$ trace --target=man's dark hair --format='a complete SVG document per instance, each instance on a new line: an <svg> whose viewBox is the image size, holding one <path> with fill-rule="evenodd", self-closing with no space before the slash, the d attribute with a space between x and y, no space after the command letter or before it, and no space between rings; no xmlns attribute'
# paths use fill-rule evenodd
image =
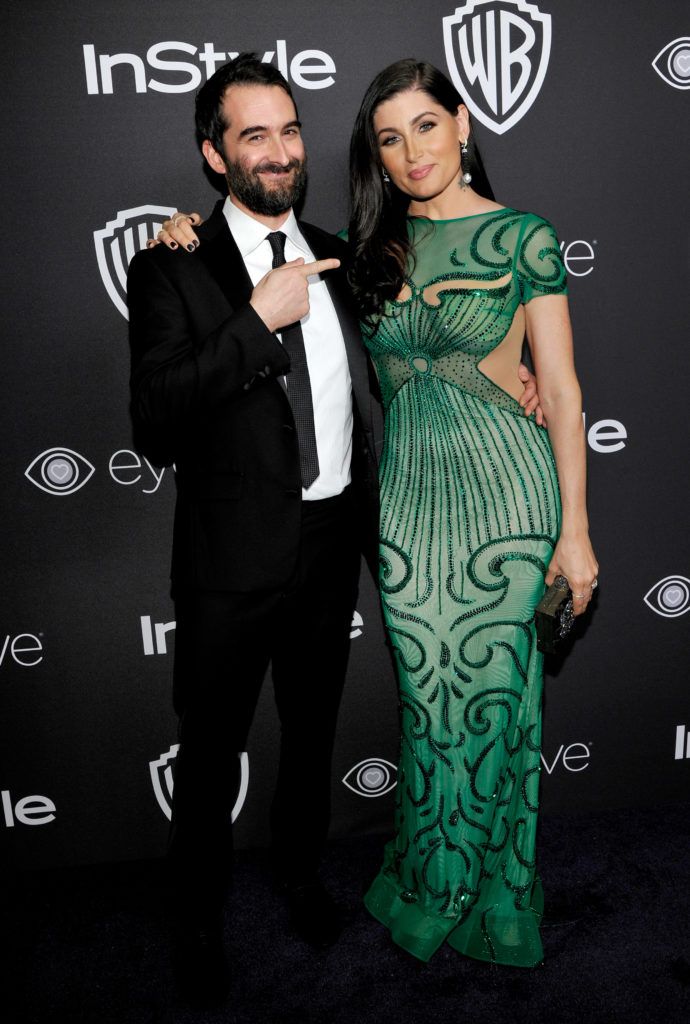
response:
<svg viewBox="0 0 690 1024"><path fill-rule="evenodd" d="M197 92L195 110L197 142L200 148L205 140L209 140L220 155L224 156L223 145L223 135L227 128L222 112L223 99L228 88L234 85L250 85L277 86L283 89L294 103L294 99L290 86L278 69L270 64L262 62L256 53L244 52L217 70Z"/></svg>

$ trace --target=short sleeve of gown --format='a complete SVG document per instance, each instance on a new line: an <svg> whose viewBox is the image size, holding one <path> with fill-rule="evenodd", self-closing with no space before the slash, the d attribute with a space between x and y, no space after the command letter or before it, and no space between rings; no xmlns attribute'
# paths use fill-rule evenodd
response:
<svg viewBox="0 0 690 1024"><path fill-rule="evenodd" d="M562 255L554 228L548 221L533 215L526 215L519 239L515 261L515 269L519 287L521 302L526 303L538 296L558 294L567 294L567 275Z"/></svg>

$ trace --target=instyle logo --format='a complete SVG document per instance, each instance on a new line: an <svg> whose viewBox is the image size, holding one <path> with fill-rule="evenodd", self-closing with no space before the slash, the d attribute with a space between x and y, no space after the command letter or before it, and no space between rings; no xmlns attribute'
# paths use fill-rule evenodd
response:
<svg viewBox="0 0 690 1024"><path fill-rule="evenodd" d="M150 615L145 615L140 617L141 632L144 655L168 655L168 634L176 629L176 621L153 623ZM351 626L350 638L353 639L363 634L363 620L360 614L355 611Z"/></svg>
<svg viewBox="0 0 690 1024"><path fill-rule="evenodd" d="M116 84L118 89L134 87L136 93L145 93L149 90L160 93L182 93L196 90L202 83L202 71L199 65L203 65L206 78L210 77L219 66L236 57L239 51L216 50L214 43L206 42L201 49L190 43L178 41L161 41L149 46L144 59L135 53L97 54L95 46L91 43L83 45L84 65L87 91L88 95L114 94ZM261 59L265 64L274 61L285 79L306 90L319 90L333 86L336 67L332 57L323 50L305 49L290 57L286 40L277 40L274 49L266 51ZM162 72L163 78L148 77L148 67L156 72ZM192 59L180 60L180 56Z"/></svg>
<svg viewBox="0 0 690 1024"><path fill-rule="evenodd" d="M644 601L651 610L661 616L669 618L676 618L686 613L690 608L690 579L680 575L671 575L660 580L650 589L644 597Z"/></svg>
<svg viewBox="0 0 690 1024"><path fill-rule="evenodd" d="M34 459L25 471L25 476L37 487L49 494L56 496L64 496L73 494L82 487L94 473L94 466L85 458L71 449L56 447L44 451Z"/></svg>
<svg viewBox="0 0 690 1024"><path fill-rule="evenodd" d="M679 37L668 44L659 52L652 62L652 66L665 83L677 89L685 90L690 88L690 37Z"/></svg>
<svg viewBox="0 0 690 1024"><path fill-rule="evenodd" d="M675 755L676 760L690 759L690 732L687 726L679 724L676 728Z"/></svg>
<svg viewBox="0 0 690 1024"><path fill-rule="evenodd" d="M521 0L469 0L443 19L444 47L450 76L472 114L495 133L503 134L515 125L527 112L534 102L545 79L551 49L551 16L540 12L536 4Z"/></svg>
<svg viewBox="0 0 690 1024"><path fill-rule="evenodd" d="M56 814L56 807L53 801L47 797L39 795L34 795L23 797L15 802L9 790L2 790L0 794L2 806L2 816L5 827L10 828L14 827L18 824L30 826L45 825L55 820Z"/></svg>
<svg viewBox="0 0 690 1024"><path fill-rule="evenodd" d="M397 770L395 765L382 758L371 758L361 761L347 772L342 781L350 790L360 796L371 798L383 796L394 788L397 782L396 776Z"/></svg>
<svg viewBox="0 0 690 1024"><path fill-rule="evenodd" d="M135 253L144 248L148 239L156 236L161 227L162 221L174 212L174 207L147 205L118 212L113 220L107 222L105 227L94 232L94 241L100 274L106 289L117 310L128 320L126 288L127 271L131 260Z"/></svg>
<svg viewBox="0 0 690 1024"><path fill-rule="evenodd" d="M156 623L152 624L151 617L147 615L140 618L143 647L145 655L149 655L160 654L164 655L168 653L167 640L167 634L176 629L176 622L172 621L165 623Z"/></svg>
<svg viewBox="0 0 690 1024"><path fill-rule="evenodd" d="M171 820L174 785L173 764L179 750L179 744L173 744L165 754L149 763L150 774L155 796L160 807L167 819ZM231 813L231 823L235 822L243 808L247 794L249 782L249 761L247 752L241 752L239 756L240 762L240 782L238 795Z"/></svg>

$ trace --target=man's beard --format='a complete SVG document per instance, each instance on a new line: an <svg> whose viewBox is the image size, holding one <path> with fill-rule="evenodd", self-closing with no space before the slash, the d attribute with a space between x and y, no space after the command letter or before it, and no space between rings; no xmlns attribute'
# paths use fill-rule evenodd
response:
<svg viewBox="0 0 690 1024"><path fill-rule="evenodd" d="M306 157L301 161L293 158L287 165L264 162L248 170L244 168L240 162L226 162L226 179L231 193L248 209L257 214L267 216L277 216L288 211L301 200L306 189L307 179ZM296 171L289 181L268 188L260 178L260 172L292 171Z"/></svg>

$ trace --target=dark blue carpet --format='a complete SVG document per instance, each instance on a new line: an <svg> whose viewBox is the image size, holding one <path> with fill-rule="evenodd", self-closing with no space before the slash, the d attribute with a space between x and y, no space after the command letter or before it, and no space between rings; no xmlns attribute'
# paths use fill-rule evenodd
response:
<svg viewBox="0 0 690 1024"><path fill-rule="evenodd" d="M223 1022L238 1024L479 1024L690 1024L690 807L676 805L653 811L619 811L579 817L544 817L540 830L540 867L546 895L545 966L529 971L473 963L445 946L427 966L392 946L385 932L361 907L361 894L377 867L383 840L371 837L331 845L323 873L329 888L350 913L351 924L338 944L326 953L315 953L289 933L284 906L273 894L262 854L240 854L226 931L227 944L234 963L235 978L229 1006L210 1013L183 1005L176 994L169 958L169 924L160 862L19 873L5 898L3 935L10 948L1 959L11 969L0 994L0 1019L7 1024L181 1024Z"/></svg>

